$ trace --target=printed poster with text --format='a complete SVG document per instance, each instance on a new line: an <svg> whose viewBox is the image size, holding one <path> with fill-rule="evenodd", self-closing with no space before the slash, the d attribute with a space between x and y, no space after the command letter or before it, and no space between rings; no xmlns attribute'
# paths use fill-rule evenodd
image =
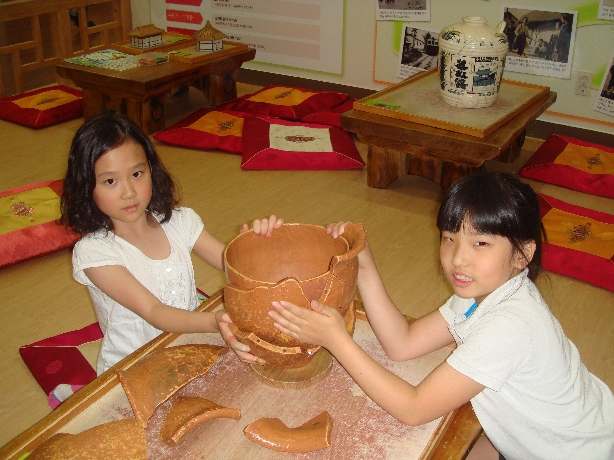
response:
<svg viewBox="0 0 614 460"><path fill-rule="evenodd" d="M153 24L168 31L190 35L204 27L208 19L212 26L225 34L227 40L241 42L257 50L255 61L265 63L294 67L336 74L342 74L343 0L151 0L151 16Z"/></svg>

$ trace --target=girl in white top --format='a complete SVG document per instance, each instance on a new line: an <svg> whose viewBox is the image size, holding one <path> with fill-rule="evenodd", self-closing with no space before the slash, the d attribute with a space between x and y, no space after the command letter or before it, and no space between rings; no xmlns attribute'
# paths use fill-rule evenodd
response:
<svg viewBox="0 0 614 460"><path fill-rule="evenodd" d="M73 254L74 279L88 287L104 337L97 365L97 374L102 373L126 356L164 331L180 333L201 332L219 332L239 357L246 362L262 362L249 352L249 348L237 341L227 327L231 321L226 312L193 312L198 304L193 268L190 256L192 250L213 266L222 269L224 245L207 232L199 216L190 208L176 208L178 201L172 178L162 164L149 138L129 119L108 111L88 121L78 130L72 142L61 203L63 223L85 236L76 244ZM254 235L266 237L284 221L272 216L253 222Z"/></svg>
<svg viewBox="0 0 614 460"><path fill-rule="evenodd" d="M401 422L416 426L434 420L470 401L485 432L469 455L468 459L580 459L603 460L614 458L614 397L610 388L588 371L581 361L576 347L570 342L533 283L540 267L543 230L537 197L532 188L505 173L491 173L462 178L449 189L440 208L437 223L441 235L440 256L443 271L455 293L441 308L410 324L395 306L386 292L368 246L359 255L358 286L370 324L389 357L395 360L406 360L419 357L456 341L457 349L416 387L385 369L364 352L349 336L337 311L316 301L312 302L312 311L284 301L274 302L270 315L280 331L306 342L323 346L331 352L369 397ZM343 233L346 223L330 224L326 229L334 238Z"/></svg>

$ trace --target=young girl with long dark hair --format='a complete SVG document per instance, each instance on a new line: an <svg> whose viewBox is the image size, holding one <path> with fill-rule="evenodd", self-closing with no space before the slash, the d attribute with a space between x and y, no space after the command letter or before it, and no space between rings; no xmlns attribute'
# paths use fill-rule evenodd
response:
<svg viewBox="0 0 614 460"><path fill-rule="evenodd" d="M199 305L190 253L194 252L214 267L222 270L224 245L206 230L201 219L192 209L177 207L179 201L173 180L160 160L149 138L129 118L113 113L104 113L86 122L77 132L72 142L61 203L62 222L83 235L73 250L73 273L76 280L88 287L104 337L97 363L97 374L104 372L120 360L164 331L181 333L200 332L219 332L243 361L256 362L257 358L249 353L249 348L236 340L226 325L232 320L224 312L208 313L192 311ZM266 237L284 221L272 216L253 222L254 235Z"/></svg>

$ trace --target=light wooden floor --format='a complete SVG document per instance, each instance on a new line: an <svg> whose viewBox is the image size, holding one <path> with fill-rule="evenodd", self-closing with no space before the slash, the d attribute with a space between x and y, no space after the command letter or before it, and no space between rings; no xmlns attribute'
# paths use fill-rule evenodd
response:
<svg viewBox="0 0 614 460"><path fill-rule="evenodd" d="M155 142L162 158L183 188L183 204L193 208L201 215L209 231L222 241L228 242L236 235L242 223L274 213L291 222L325 224L339 220L351 220L365 225L373 252L390 294L404 314L418 317L436 309L452 293L441 277L438 260L438 234L434 220L443 193L435 183L413 176L398 179L386 191L367 187L365 170L335 171L241 171L240 156L218 152L206 152L172 147ZM66 250L48 256L0 270L0 309L2 321L0 331L0 446L51 412L44 393L33 378L17 353L20 346L87 325L96 320L87 290L72 279L70 251ZM588 369L614 388L614 359L611 352L614 333L614 293L559 275L548 273L538 283L553 312L561 322L566 333L577 346ZM64 177L70 141L83 120L75 120L37 131L0 121L0 190L34 182ZM596 197L537 182L531 182L535 189L575 204L614 214L614 200ZM201 94L192 88L189 93L170 99L167 103L167 127L206 103ZM197 286L211 294L224 286L225 278L223 274L194 257ZM527 139L521 158L512 165L488 163L488 169L516 172L540 144L539 140ZM257 88L241 85L240 93L252 92ZM366 160L366 146L358 144L361 153ZM95 360L96 350L89 349L90 359Z"/></svg>

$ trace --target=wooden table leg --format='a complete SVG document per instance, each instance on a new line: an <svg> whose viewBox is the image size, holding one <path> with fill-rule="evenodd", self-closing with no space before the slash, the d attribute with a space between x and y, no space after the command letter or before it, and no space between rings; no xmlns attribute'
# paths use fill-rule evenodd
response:
<svg viewBox="0 0 614 460"><path fill-rule="evenodd" d="M405 153L390 149L388 149L374 145L369 145L367 164L367 183L369 187L380 188L387 188L392 181L404 175L408 174L406 162L407 156Z"/></svg>
<svg viewBox="0 0 614 460"><path fill-rule="evenodd" d="M82 89L84 112L84 121L87 121L92 118L101 113L105 109L104 100L104 96L101 92L84 88Z"/></svg>
<svg viewBox="0 0 614 460"><path fill-rule="evenodd" d="M226 71L219 73L213 73L201 77L199 82L195 82L194 86L201 90L207 99L210 107L214 107L234 99L237 97L236 83L238 75L238 70L234 70L232 71Z"/></svg>
<svg viewBox="0 0 614 460"><path fill-rule="evenodd" d="M505 163L513 163L519 156L526 137L526 130L524 130L513 140L508 148L502 151L500 155L493 159L500 162Z"/></svg>
<svg viewBox="0 0 614 460"><path fill-rule="evenodd" d="M407 145L405 151L400 151L371 144L369 147L367 165L367 185L376 188L386 188L396 179L405 175L416 175L437 182L445 192L458 178L477 173L482 167L481 165L472 165L443 160L426 154L426 149Z"/></svg>
<svg viewBox="0 0 614 460"><path fill-rule="evenodd" d="M126 116L141 128L147 135L158 131L165 127L164 106L164 96L153 96L143 101L123 95L109 94L102 93L98 91L83 89L84 117L85 122L106 110L112 110Z"/></svg>

